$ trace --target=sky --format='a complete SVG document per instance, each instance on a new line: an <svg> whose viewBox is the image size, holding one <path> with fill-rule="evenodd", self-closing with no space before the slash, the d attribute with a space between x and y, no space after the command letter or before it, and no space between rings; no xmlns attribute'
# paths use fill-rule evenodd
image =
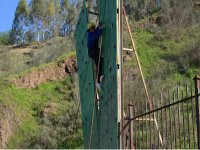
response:
<svg viewBox="0 0 200 150"><path fill-rule="evenodd" d="M11 29L13 20L14 18L15 11L19 0L0 0L0 32L3 32L8 30Z"/></svg>

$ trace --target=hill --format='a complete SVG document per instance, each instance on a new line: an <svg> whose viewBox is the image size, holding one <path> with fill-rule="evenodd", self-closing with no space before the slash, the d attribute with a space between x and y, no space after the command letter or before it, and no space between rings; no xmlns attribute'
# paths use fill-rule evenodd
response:
<svg viewBox="0 0 200 150"><path fill-rule="evenodd" d="M81 144L82 139L80 127L80 117L76 118L77 112L77 104L79 99L76 73L76 67L64 62L74 62L74 52L60 58L56 61L27 71L18 76L8 78L0 81L0 125L1 125L0 132L0 146L4 148L63 148L70 147L71 136L74 136L71 147L83 145ZM59 66L65 75L57 76L57 70L55 66ZM30 82L20 82L20 81L26 81L28 80L37 84L38 85L31 86ZM44 75L49 73L51 74L51 79ZM54 68L55 72L51 72L52 68ZM41 77L37 79L37 75ZM68 69L69 66L73 68ZM44 80L41 80L43 76Z"/></svg>
<svg viewBox="0 0 200 150"><path fill-rule="evenodd" d="M61 37L57 37L50 40L45 41L41 43L24 44L20 45L12 45L8 46L0 45L0 78L19 73L32 67L37 67L42 64L48 63L54 61L60 56L67 53L69 49L70 50L73 49L72 39L68 37L66 38Z"/></svg>
<svg viewBox="0 0 200 150"><path fill-rule="evenodd" d="M0 46L0 148L82 148L82 136L80 114L77 116L79 96L78 87L78 81L76 73L75 56L75 52L70 50L73 49L73 38L60 38L54 38L43 43L32 43L32 45L24 45L18 46L14 45L6 46ZM181 14L183 9L181 4L176 7L167 8L168 5L162 9L154 9L144 10L143 4L136 5L137 9L129 8L131 2L137 3L131 0L126 0L130 2L126 6L130 19L133 35L135 39L137 49L147 83L149 92L153 96L158 96L162 92L166 93L177 85L194 84L192 79L196 74L200 74L200 51L199 47L200 43L200 33L199 8L198 4ZM134 53L130 52L124 52L124 92L125 100L144 100L144 93ZM131 49L131 45L126 26L124 26L124 46ZM138 10L132 13L131 10ZM184 16L192 16L185 18ZM145 10L148 14L144 13Z"/></svg>

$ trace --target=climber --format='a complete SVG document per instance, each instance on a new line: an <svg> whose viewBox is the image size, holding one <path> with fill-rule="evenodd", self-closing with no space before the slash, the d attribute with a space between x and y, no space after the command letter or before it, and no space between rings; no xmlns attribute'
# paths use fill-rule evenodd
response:
<svg viewBox="0 0 200 150"><path fill-rule="evenodd" d="M101 84L100 84L103 78L102 71L102 58L99 46L99 39L102 33L105 26L101 23L98 24L100 25L96 28L94 23L89 23L87 33L87 40L88 54L90 58L94 61L96 67L97 73L97 79L98 77L97 81L96 86L101 92Z"/></svg>

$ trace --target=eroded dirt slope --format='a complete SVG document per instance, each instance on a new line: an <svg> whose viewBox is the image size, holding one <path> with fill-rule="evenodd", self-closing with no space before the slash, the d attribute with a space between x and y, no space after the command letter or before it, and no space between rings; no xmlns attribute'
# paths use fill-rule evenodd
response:
<svg viewBox="0 0 200 150"><path fill-rule="evenodd" d="M63 79L69 74L69 75L74 73L77 72L76 59L74 56L71 57L61 61L58 61L57 63L50 65L43 66L42 68L36 69L32 71L26 73L18 77L14 77L10 79L10 82L18 86L29 89L34 88L45 82L58 80Z"/></svg>

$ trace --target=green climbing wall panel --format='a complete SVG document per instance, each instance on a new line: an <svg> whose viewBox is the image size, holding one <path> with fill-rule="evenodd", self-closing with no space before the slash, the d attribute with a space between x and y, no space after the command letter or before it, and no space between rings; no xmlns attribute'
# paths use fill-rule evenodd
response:
<svg viewBox="0 0 200 150"><path fill-rule="evenodd" d="M116 25L117 19L116 21L117 15L117 7L116 0L100 0L98 1L99 13L99 20L106 26L105 30L103 34L102 43L102 48L104 64L104 73L105 79L103 84L102 99L101 97L100 108L100 142L101 148L118 148L118 138L117 114L118 116L117 107L117 66L116 62L117 44L117 29Z"/></svg>
<svg viewBox="0 0 200 150"><path fill-rule="evenodd" d="M77 54L78 68L79 80L80 94L81 104L82 120L82 124L84 139L84 144L85 148L89 148L89 142L91 130L92 119L93 117L93 125L91 143L90 148L99 148L106 149L111 148L115 149L118 148L118 123L117 114L118 116L117 107L117 66L116 62L117 44L117 29L116 25L117 11L117 7L116 0L97 0L99 16L99 21L103 23L106 27L103 32L102 39L102 48L103 64L103 68L104 80L102 86L102 91L100 94L100 98L99 111L95 106L94 117L93 116L94 103L95 99L95 94L93 72L92 61L88 57L86 41L86 33L88 21L87 19L88 15L85 7L85 1L83 7L83 8L80 14L75 33L75 37Z"/></svg>
<svg viewBox="0 0 200 150"><path fill-rule="evenodd" d="M88 24L87 19L87 13L85 7L85 3L84 6L80 14L75 33L76 49L77 56L79 81L80 95L81 104L82 120L82 124L84 139L84 144L85 148L89 148L89 143L91 128L91 124L93 116L94 102L95 93L94 92L94 83L93 78L92 63L90 59L88 57L86 36L87 24ZM96 147L98 147L98 141L99 141L97 133L97 124L96 113L95 111L93 123L94 122L93 128L93 132L91 144L91 148Z"/></svg>

